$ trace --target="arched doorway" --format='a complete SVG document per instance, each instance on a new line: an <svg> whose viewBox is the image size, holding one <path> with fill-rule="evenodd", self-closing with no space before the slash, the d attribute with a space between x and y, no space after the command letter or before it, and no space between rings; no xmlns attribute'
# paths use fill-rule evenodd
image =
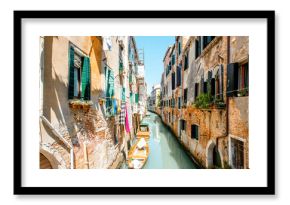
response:
<svg viewBox="0 0 290 205"><path fill-rule="evenodd" d="M40 161L39 168L42 169L65 169L67 168L65 160L63 158L60 153L59 153L50 146L51 145L45 144L41 144L40 146L40 150L39 155L40 153L39 163Z"/></svg>
<svg viewBox="0 0 290 205"><path fill-rule="evenodd" d="M222 164L221 156L217 146L216 147L216 143L212 140L208 143L206 151L206 167L209 168L221 168L223 167Z"/></svg>
<svg viewBox="0 0 290 205"><path fill-rule="evenodd" d="M52 169L52 166L49 160L41 153L40 154L40 169Z"/></svg>

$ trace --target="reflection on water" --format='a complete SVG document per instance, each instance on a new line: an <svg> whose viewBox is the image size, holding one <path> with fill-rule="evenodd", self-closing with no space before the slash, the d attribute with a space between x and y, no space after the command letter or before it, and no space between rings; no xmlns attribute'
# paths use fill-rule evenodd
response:
<svg viewBox="0 0 290 205"><path fill-rule="evenodd" d="M149 140L150 153L149 157L143 169L179 169L177 168L186 169L194 169L199 168L190 158L179 143L176 138L166 126L162 122L159 116L153 113L148 113L151 115L145 117L142 122L148 123L150 128L150 142Z"/></svg>

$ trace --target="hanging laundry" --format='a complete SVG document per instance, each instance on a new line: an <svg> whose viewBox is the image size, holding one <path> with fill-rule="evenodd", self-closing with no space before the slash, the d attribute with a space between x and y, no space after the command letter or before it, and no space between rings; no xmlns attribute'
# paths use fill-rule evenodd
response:
<svg viewBox="0 0 290 205"><path fill-rule="evenodd" d="M133 127L132 122L132 112L131 105L128 103L126 103L128 114L129 121L129 125L130 131Z"/></svg>
<svg viewBox="0 0 290 205"><path fill-rule="evenodd" d="M126 104L127 103L123 102L121 104L121 110L120 114L119 123L125 125L125 121L126 109Z"/></svg>
<svg viewBox="0 0 290 205"><path fill-rule="evenodd" d="M115 99L113 99L113 115L116 115L117 113L117 108L118 110L117 106L118 108L117 101L116 99Z"/></svg>
<svg viewBox="0 0 290 205"><path fill-rule="evenodd" d="M128 108L126 104L125 106L125 117L126 115L125 120L125 128L127 133L131 132L130 131L129 117L128 112Z"/></svg>
<svg viewBox="0 0 290 205"><path fill-rule="evenodd" d="M118 99L118 107L117 112L120 113L121 111L121 100Z"/></svg>

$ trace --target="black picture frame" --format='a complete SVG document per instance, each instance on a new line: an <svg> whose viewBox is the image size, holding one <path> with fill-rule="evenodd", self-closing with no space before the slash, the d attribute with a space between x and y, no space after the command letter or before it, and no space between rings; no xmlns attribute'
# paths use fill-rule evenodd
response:
<svg viewBox="0 0 290 205"><path fill-rule="evenodd" d="M120 195L126 194L135 195L221 195L271 195L275 194L275 11L14 11L14 195L46 195L50 194L59 195ZM22 68L22 55L21 51L22 47L22 19L34 19L32 18L43 19L70 18L82 19L91 18L135 18L139 19L152 18L181 18L230 19L266 19L267 23L267 81L272 83L268 83L267 90L267 187L22 187L22 162L21 158L22 148L22 135L21 131L22 125L21 118L22 114L21 105L23 95L21 91L22 73L25 72Z"/></svg>

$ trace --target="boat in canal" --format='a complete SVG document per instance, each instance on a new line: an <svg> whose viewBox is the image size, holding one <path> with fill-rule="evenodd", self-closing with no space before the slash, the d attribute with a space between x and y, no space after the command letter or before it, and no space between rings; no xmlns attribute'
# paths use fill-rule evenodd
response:
<svg viewBox="0 0 290 205"><path fill-rule="evenodd" d="M148 142L150 138L150 133L149 124L145 123L141 123L139 126L139 128L136 134L136 138L139 139L143 138Z"/></svg>
<svg viewBox="0 0 290 205"><path fill-rule="evenodd" d="M141 138L137 140L137 141L130 150L128 154L128 168L133 169L142 169L144 166L148 158L149 154L149 146L145 139L143 138Z"/></svg>

